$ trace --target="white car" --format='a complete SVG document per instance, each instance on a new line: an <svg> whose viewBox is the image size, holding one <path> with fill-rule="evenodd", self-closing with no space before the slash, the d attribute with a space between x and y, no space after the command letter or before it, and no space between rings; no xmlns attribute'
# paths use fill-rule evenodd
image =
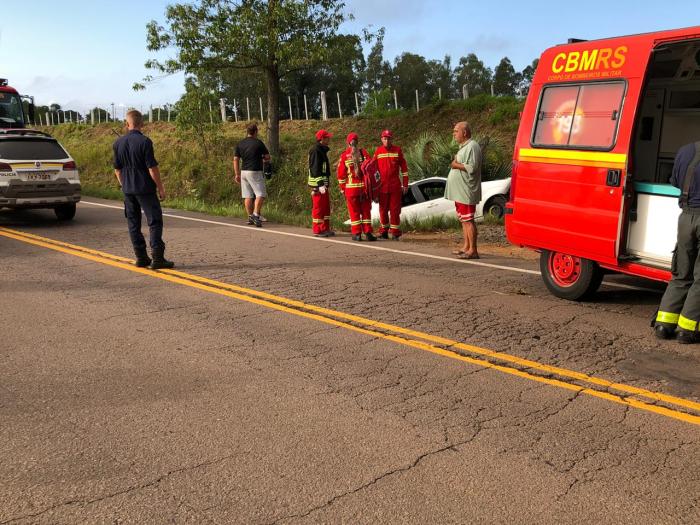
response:
<svg viewBox="0 0 700 525"><path fill-rule="evenodd" d="M446 183L446 177L431 177L409 183L409 191L403 196L401 216L403 220L414 221L437 216L456 217L455 203L444 198ZM483 220L485 215L497 218L503 217L510 189L511 178L482 182L482 199L476 207L475 220ZM379 221L379 205L373 202L371 212L372 219ZM344 223L349 226L349 220Z"/></svg>
<svg viewBox="0 0 700 525"><path fill-rule="evenodd" d="M0 129L0 208L53 208L58 220L70 220L76 215L76 203L81 199L81 186L76 163L56 139L40 131L25 129Z"/></svg>

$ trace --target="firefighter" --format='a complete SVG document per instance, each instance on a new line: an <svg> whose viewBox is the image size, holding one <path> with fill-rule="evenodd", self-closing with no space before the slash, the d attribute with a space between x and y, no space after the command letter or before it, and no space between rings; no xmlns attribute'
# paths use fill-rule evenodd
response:
<svg viewBox="0 0 700 525"><path fill-rule="evenodd" d="M661 339L677 338L678 342L686 344L699 342L700 300L700 142L683 146L676 155L670 183L681 190L679 205L682 210L678 221L677 242L672 261L672 277L662 298L655 320L655 335Z"/></svg>
<svg viewBox="0 0 700 525"><path fill-rule="evenodd" d="M365 192L363 176L361 169L362 162L370 157L366 150L358 146L359 138L357 134L353 132L347 136L347 149L341 154L338 166L337 175L341 191L345 195L351 223L352 240L361 242L363 232L367 241L377 241L373 233L371 215L371 201L366 197Z"/></svg>
<svg viewBox="0 0 700 525"><path fill-rule="evenodd" d="M408 192L408 171L406 162L400 147L392 144L393 136L392 132L388 129L381 132L381 139L382 145L377 148L374 155L377 160L381 179L381 185L379 194L380 234L381 238L388 239L390 234L393 240L399 240L401 235L400 224L400 217L402 202L402 196Z"/></svg>
<svg viewBox="0 0 700 525"><path fill-rule="evenodd" d="M308 185L311 189L312 205L312 226L314 235L320 237L328 237L336 235L330 228L330 163L327 156L329 139L333 136L328 131L321 129L316 134L316 143L309 151L309 166Z"/></svg>

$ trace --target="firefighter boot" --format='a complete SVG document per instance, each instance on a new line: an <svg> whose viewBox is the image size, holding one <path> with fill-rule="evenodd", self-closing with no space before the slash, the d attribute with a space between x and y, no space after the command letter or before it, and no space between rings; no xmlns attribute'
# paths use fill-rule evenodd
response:
<svg viewBox="0 0 700 525"><path fill-rule="evenodd" d="M152 269L168 269L174 267L174 262L165 259L164 254L164 247L159 247L161 248L153 249L152 252L153 260L150 267Z"/></svg>
<svg viewBox="0 0 700 525"><path fill-rule="evenodd" d="M373 242L377 240L376 236L374 236L372 232L369 232L365 233L365 236L368 241L372 241Z"/></svg>
<svg viewBox="0 0 700 525"><path fill-rule="evenodd" d="M654 331L655 336L659 339L670 339L674 337L676 332L676 326L671 324L655 322Z"/></svg>
<svg viewBox="0 0 700 525"><path fill-rule="evenodd" d="M684 344L694 344L700 342L700 338L698 336L698 332L685 330L683 329L678 329L676 333L676 338L679 343Z"/></svg>
<svg viewBox="0 0 700 525"><path fill-rule="evenodd" d="M145 247L140 248L135 248L134 250L136 257L136 259L134 263L136 267L143 268L148 267L152 262L151 258L148 257L147 251Z"/></svg>

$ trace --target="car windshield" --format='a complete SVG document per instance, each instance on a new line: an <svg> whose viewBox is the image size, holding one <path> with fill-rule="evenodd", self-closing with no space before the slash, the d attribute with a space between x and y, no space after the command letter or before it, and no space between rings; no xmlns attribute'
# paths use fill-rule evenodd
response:
<svg viewBox="0 0 700 525"><path fill-rule="evenodd" d="M419 189L423 195L426 201L433 200L444 196L446 183L443 181L432 181L428 182L424 182L419 185Z"/></svg>
<svg viewBox="0 0 700 525"><path fill-rule="evenodd" d="M6 138L8 139L0 139L0 159L9 160L62 160L69 157L65 150L60 146L56 140L52 139Z"/></svg>
<svg viewBox="0 0 700 525"><path fill-rule="evenodd" d="M12 93L0 92L0 128L4 127L7 128L21 128L25 126L22 103L20 97L16 94Z"/></svg>

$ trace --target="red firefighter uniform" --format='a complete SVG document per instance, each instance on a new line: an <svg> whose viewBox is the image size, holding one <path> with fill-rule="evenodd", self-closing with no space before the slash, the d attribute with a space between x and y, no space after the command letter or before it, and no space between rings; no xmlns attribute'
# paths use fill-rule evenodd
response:
<svg viewBox="0 0 700 525"><path fill-rule="evenodd" d="M345 194L351 223L351 231L354 238L359 237L361 233L366 233L368 240L374 240L372 233L371 206L370 200L366 198L364 191L363 175L355 164L352 154L352 147L350 146L341 154L337 171L337 175L341 191ZM359 149L363 159L371 157L365 149Z"/></svg>
<svg viewBox="0 0 700 525"><path fill-rule="evenodd" d="M379 208L381 229L380 234L385 237L388 233L397 238L401 236L400 223L400 218L403 188L408 188L408 175L407 164L400 147L389 144L388 146L382 145L377 148L374 155L378 163L378 167L381 177L381 184L379 198ZM387 136L385 131L382 136Z"/></svg>

